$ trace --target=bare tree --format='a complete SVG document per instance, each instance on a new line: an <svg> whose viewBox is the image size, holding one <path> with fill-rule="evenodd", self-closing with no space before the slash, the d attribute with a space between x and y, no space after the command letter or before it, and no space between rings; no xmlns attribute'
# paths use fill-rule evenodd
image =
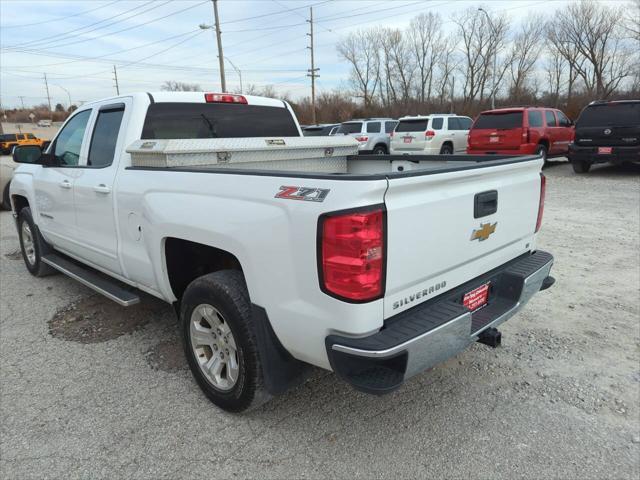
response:
<svg viewBox="0 0 640 480"><path fill-rule="evenodd" d="M344 39L338 43L337 48L339 55L351 64L351 70L350 81L354 91L355 96L363 99L365 107L369 107L378 87L378 83L380 78L379 71L380 64L376 32L369 30L361 30L350 34Z"/></svg>
<svg viewBox="0 0 640 480"><path fill-rule="evenodd" d="M544 20L539 16L535 15L527 18L521 25L520 29L515 36L512 43L510 68L509 70L511 78L510 94L517 102L523 95L527 87L527 83L534 70L536 63L540 57L542 50L539 46L544 32Z"/></svg>
<svg viewBox="0 0 640 480"><path fill-rule="evenodd" d="M561 52L572 68L581 79L589 95L606 98L616 90L623 80L633 74L634 54L630 49L623 28L623 13L621 8L604 7L591 0L582 0L579 2L570 4L558 12L547 28L547 36L552 45Z"/></svg>
<svg viewBox="0 0 640 480"><path fill-rule="evenodd" d="M508 24L506 17L502 16L494 16L490 22L484 12L472 7L457 15L452 18L453 22L457 25L457 35L461 40L461 48L463 59L460 69L464 79L463 91L465 103L469 103L478 99L482 101L487 93L487 86L492 76L493 62L493 55L498 55L504 48ZM503 62L500 69L496 74L498 80L502 78L507 68ZM500 81L496 81L497 86Z"/></svg>
<svg viewBox="0 0 640 480"><path fill-rule="evenodd" d="M165 81L161 87L161 90L166 91L202 91L200 85L181 82L175 81Z"/></svg>
<svg viewBox="0 0 640 480"><path fill-rule="evenodd" d="M414 18L411 22L408 33L410 43L417 71L417 93L418 99L421 103L430 100L434 81L435 68L440 62L444 53L445 44L444 46L442 27L441 29L442 19L440 15L430 12L426 14L423 13Z"/></svg>
<svg viewBox="0 0 640 480"><path fill-rule="evenodd" d="M565 82L565 77L564 73L568 65L568 63L564 56L555 48L552 47L548 49L545 65L545 70L548 88L548 92L552 97L554 102L554 106L558 107L561 91Z"/></svg>

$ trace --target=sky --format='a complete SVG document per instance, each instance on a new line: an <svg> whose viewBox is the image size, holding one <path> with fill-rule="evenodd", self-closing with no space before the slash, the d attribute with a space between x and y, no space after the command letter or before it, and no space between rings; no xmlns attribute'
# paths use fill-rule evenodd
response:
<svg viewBox="0 0 640 480"><path fill-rule="evenodd" d="M213 7L211 0L0 0L0 101L4 109L47 102L44 78L46 72L52 104L60 103L65 106L115 95L114 64L121 93L159 90L164 81L172 80L198 84L206 91L221 91L215 31L198 26L214 24ZM336 54L336 43L352 31L376 26L403 28L418 14L431 11L442 14L445 29L452 28L451 16L467 8L483 6L486 10L507 14L514 25L535 12L549 15L566 6L569 0L278 0L218 0L228 90L239 90L240 70L244 89L250 84L258 86L273 85L278 92L296 98L310 95L310 80L305 75L310 67L309 42L309 7L313 7L316 67L320 68L317 89L323 91L346 88L350 66ZM624 4L624 0L599 0L609 5Z"/></svg>

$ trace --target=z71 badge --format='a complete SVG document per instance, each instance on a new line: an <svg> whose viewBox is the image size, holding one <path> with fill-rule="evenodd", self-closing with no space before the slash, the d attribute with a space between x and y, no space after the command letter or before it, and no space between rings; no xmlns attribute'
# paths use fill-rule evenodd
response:
<svg viewBox="0 0 640 480"><path fill-rule="evenodd" d="M285 186L280 186L280 192L275 195L275 198L319 202L323 202L329 193L331 189L326 189L311 187Z"/></svg>

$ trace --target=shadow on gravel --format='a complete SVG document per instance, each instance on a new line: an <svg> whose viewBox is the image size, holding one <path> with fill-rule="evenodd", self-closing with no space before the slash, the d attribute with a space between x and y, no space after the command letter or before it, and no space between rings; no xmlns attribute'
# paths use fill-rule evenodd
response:
<svg viewBox="0 0 640 480"><path fill-rule="evenodd" d="M13 252L5 254L4 256L9 259L12 260L21 260L22 258L22 254L20 249L18 249Z"/></svg>
<svg viewBox="0 0 640 480"><path fill-rule="evenodd" d="M598 175L611 177L618 176L640 175L640 164L634 163L636 164L629 164L613 165L607 164L593 165L589 173L584 174L590 176L598 176Z"/></svg>
<svg viewBox="0 0 640 480"><path fill-rule="evenodd" d="M180 339L176 337L175 339L167 340L159 343L146 352L145 356L148 364L152 369L172 373L187 370L188 367Z"/></svg>
<svg viewBox="0 0 640 480"><path fill-rule="evenodd" d="M166 305L152 298L142 297L140 304L125 308L99 295L94 295L70 304L57 312L49 322L49 331L52 336L59 339L87 344L105 342L126 334L130 334L140 329L155 317L166 313Z"/></svg>

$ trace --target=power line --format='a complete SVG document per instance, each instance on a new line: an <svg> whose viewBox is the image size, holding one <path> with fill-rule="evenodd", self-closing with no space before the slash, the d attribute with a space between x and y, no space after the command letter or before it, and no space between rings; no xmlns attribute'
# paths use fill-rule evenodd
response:
<svg viewBox="0 0 640 480"><path fill-rule="evenodd" d="M52 19L44 21L27 24L13 25L3 25L2 28L4 29L19 28L52 23L86 14L105 8L118 2L118 0L113 1L99 7L81 12L71 15L59 17Z"/></svg>

